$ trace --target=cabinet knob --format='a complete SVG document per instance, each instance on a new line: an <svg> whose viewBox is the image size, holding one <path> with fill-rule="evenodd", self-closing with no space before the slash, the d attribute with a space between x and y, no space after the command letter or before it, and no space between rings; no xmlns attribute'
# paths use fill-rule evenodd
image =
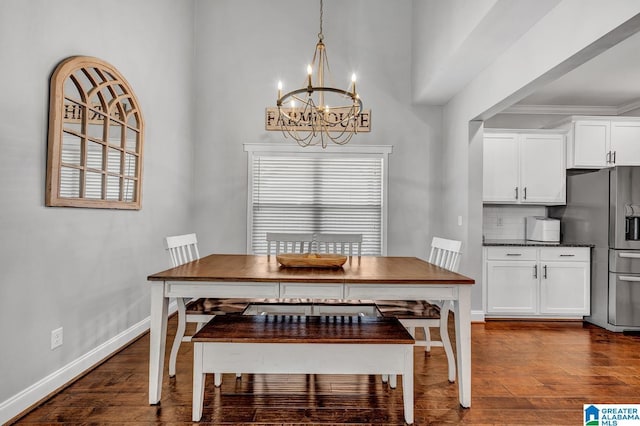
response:
<svg viewBox="0 0 640 426"><path fill-rule="evenodd" d="M538 265L536 265L538 264L534 265L534 278L538 278Z"/></svg>
<svg viewBox="0 0 640 426"><path fill-rule="evenodd" d="M515 198L517 201L518 197L518 187L515 187Z"/></svg>
<svg viewBox="0 0 640 426"><path fill-rule="evenodd" d="M547 279L547 265L544 265L543 268L543 278L546 279Z"/></svg>

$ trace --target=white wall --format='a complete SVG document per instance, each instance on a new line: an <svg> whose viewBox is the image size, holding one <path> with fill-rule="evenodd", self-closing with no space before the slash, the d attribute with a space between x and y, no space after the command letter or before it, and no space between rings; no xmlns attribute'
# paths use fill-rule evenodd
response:
<svg viewBox="0 0 640 426"><path fill-rule="evenodd" d="M0 409L4 401L141 321L150 314L146 276L170 265L162 246L162 235L188 231L191 211L188 196L192 181L191 83L193 32L192 3L167 0L112 0L108 2L91 0L2 0L0 4L0 54L1 58L0 99L0 235L0 339L2 346L0 361ZM71 55L95 56L112 64L125 76L139 99L146 124L142 209L134 211L44 207L49 87L49 77L58 62ZM64 345L56 350L50 350L50 332L57 327L64 327Z"/></svg>
<svg viewBox="0 0 640 426"><path fill-rule="evenodd" d="M466 221L462 229L455 224L455 216L445 217L443 228L447 233L462 239L466 248L461 264L461 272L475 278L477 284L481 284L482 214L482 122L475 120L487 118L523 98L545 83L551 81L606 49L640 28L637 16L633 21L625 22L640 12L640 2L632 0L609 2L593 0L563 0L520 39L447 104L444 110L444 185L443 208L455 214L463 214ZM480 310L482 297L481 286L476 284L473 291L472 310Z"/></svg>
<svg viewBox="0 0 640 426"><path fill-rule="evenodd" d="M195 106L197 119L196 140L195 224L204 252L226 252L241 253L246 251L247 155L243 150L243 142L296 144L278 132L265 132L263 117L266 106L275 106L278 79L282 80L286 91L304 84L306 64L311 61L319 27L319 9L317 3L294 0L219 0L215 2L200 0L196 2L196 49ZM389 1L381 0L326 0L324 4L324 33L334 84L348 88L352 71L358 74L358 88L366 108L372 111L372 132L355 135L350 144L392 144L394 149L390 159L388 254L427 257L427 246L440 221L440 184L441 108L413 106L410 77L412 0Z"/></svg>

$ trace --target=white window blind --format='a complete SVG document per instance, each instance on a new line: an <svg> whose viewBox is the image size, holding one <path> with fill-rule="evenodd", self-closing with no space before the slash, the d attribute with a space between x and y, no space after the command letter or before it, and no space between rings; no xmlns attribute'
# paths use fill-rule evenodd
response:
<svg viewBox="0 0 640 426"><path fill-rule="evenodd" d="M383 253L383 243L385 215L385 155L349 153L332 155L323 152L298 154L284 153L255 153L250 158L249 230L250 250L256 254L267 254L266 232L289 232L358 233L363 235L362 255L379 255Z"/></svg>

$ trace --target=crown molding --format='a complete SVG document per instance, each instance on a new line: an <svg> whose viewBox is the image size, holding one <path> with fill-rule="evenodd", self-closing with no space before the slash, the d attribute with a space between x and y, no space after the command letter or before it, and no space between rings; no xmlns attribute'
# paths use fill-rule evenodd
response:
<svg viewBox="0 0 640 426"><path fill-rule="evenodd" d="M630 111L635 110L640 108L640 100L637 100L632 102L625 105L622 105L618 107L618 113L616 114L623 114Z"/></svg>
<svg viewBox="0 0 640 426"><path fill-rule="evenodd" d="M603 106L591 106L569 105L514 105L501 112L501 114L523 114L540 115L544 114L549 115L615 115L619 114L619 107ZM640 107L640 103L638 103L638 107Z"/></svg>

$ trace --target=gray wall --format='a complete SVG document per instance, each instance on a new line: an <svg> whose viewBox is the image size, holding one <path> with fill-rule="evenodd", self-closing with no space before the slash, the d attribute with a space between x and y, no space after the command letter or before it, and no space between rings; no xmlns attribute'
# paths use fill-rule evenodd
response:
<svg viewBox="0 0 640 426"><path fill-rule="evenodd" d="M0 83L0 177L0 233L4 242L0 248L0 340L3 344L0 366L0 403L143 320L150 314L146 276L169 265L162 244L162 236L197 231L202 253L213 251L239 253L246 251L246 159L243 142L293 143L278 133L264 131L264 107L274 105L278 78L291 88L303 83L306 63L310 61L318 30L317 5L296 0L219 0L215 1L115 0L106 3L92 0L1 0L0 5L0 57L4 58ZM325 2L324 32L335 85L348 85L352 71L358 73L358 86L367 108L372 110L372 133L359 135L350 143L394 145L389 168L389 254L426 256L428 242L440 225L441 108L412 106L410 81L412 1L356 0L346 2L330 0ZM127 211L44 207L44 193L49 77L58 62L71 55L96 56L112 64L128 79L141 104L146 124L142 211ZM64 346L52 351L49 347L51 329L64 326Z"/></svg>
<svg viewBox="0 0 640 426"><path fill-rule="evenodd" d="M266 106L275 106L278 79L282 79L285 91L300 87L304 83L306 64L311 61L319 27L318 3L295 0L219 0L214 2L203 0L196 2L196 33L195 100L198 123L195 136L196 161L195 202L195 224L204 253L213 251L241 253L246 251L247 155L243 150L243 143L269 142L296 145L291 139L285 139L280 132L265 132L263 115ZM372 132L356 135L350 144L393 144L389 165L389 205L388 254L426 257L429 241L439 228L441 179L441 107L412 106L411 78L411 1L361 0L326 0L324 4L324 33L334 84L347 88L353 71L358 74L358 88L366 107L372 110Z"/></svg>
<svg viewBox="0 0 640 426"><path fill-rule="evenodd" d="M0 201L0 339L2 346L0 361L0 402L19 392L150 315L146 276L170 265L162 246L163 235L191 230L190 190L192 182L192 104L191 87L193 31L193 6L191 2L126 0L97 1L91 0L1 0L0 5L0 56L2 60L0 75ZM98 57L112 64L125 76L139 99L146 124L142 211L129 211L44 207L45 168L46 164L49 76L59 61L71 55L85 55ZM56 350L50 350L50 332L57 327L64 327L64 345Z"/></svg>

